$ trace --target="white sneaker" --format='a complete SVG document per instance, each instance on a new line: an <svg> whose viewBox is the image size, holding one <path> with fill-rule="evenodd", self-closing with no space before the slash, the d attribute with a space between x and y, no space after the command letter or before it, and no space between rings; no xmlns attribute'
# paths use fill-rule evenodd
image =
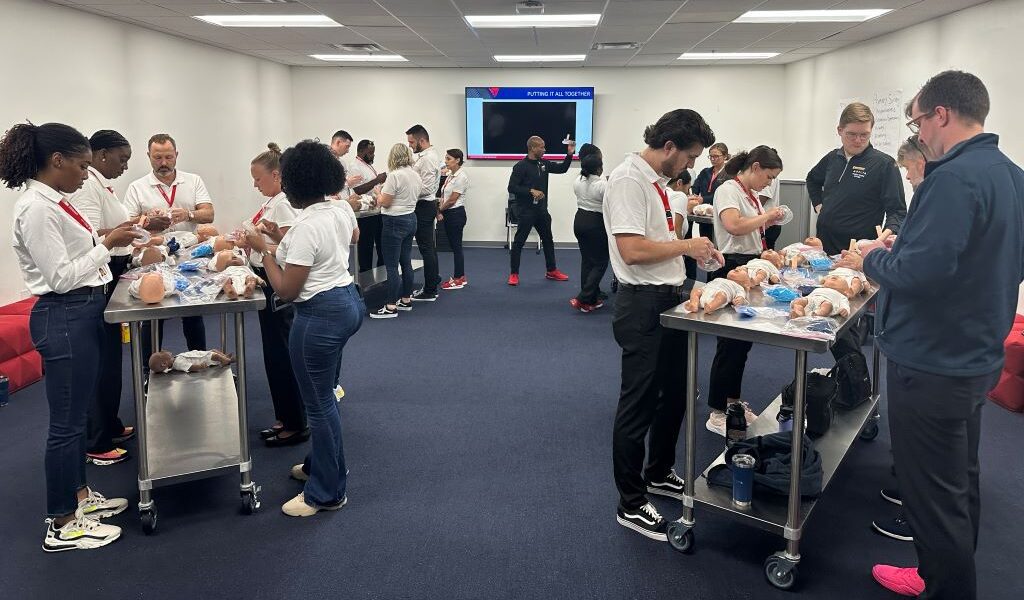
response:
<svg viewBox="0 0 1024 600"><path fill-rule="evenodd" d="M334 393L336 401L340 402L345 396L345 391L341 385L337 385L334 389Z"/></svg>
<svg viewBox="0 0 1024 600"><path fill-rule="evenodd" d="M321 506L313 507L306 503L304 499L304 493L300 493L282 506L282 512L287 515L298 517L306 517L315 515L322 510L333 511L339 510L347 504L347 497L343 497L337 504L330 506Z"/></svg>
<svg viewBox="0 0 1024 600"><path fill-rule="evenodd" d="M303 470L303 464L301 463L293 466L290 471L290 477L295 480L300 481L307 481L310 477Z"/></svg>
<svg viewBox="0 0 1024 600"><path fill-rule="evenodd" d="M121 536L121 527L105 524L84 515L80 507L75 513L75 518L58 528L53 519L47 519L47 530L42 549L47 552L59 552L69 550L84 550L98 548L116 541Z"/></svg>
<svg viewBox="0 0 1024 600"><path fill-rule="evenodd" d="M118 514L124 511L128 506L128 501L123 498L107 498L90 488L87 488L89 495L79 503L79 508L85 516L95 519L107 518Z"/></svg>
<svg viewBox="0 0 1024 600"><path fill-rule="evenodd" d="M710 431L724 437L726 433L726 412L713 409L710 414L705 427Z"/></svg>

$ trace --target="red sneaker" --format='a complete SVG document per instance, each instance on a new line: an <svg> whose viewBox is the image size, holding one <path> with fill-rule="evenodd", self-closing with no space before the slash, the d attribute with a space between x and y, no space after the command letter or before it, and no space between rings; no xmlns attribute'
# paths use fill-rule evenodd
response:
<svg viewBox="0 0 1024 600"><path fill-rule="evenodd" d="M509 275L508 282L507 282L509 286L519 286L519 276L516 272Z"/></svg>
<svg viewBox="0 0 1024 600"><path fill-rule="evenodd" d="M463 278L450 278L450 279L442 283L440 287L445 290L454 290L461 289L465 286L465 282Z"/></svg>
<svg viewBox="0 0 1024 600"><path fill-rule="evenodd" d="M925 583L918 573L918 568L902 568L880 564L873 567L872 574L876 581L888 590L904 596L916 597L925 591Z"/></svg>
<svg viewBox="0 0 1024 600"><path fill-rule="evenodd" d="M591 312L597 308L595 305L592 305L581 302L576 297L570 299L569 303L572 308L580 311L584 313L588 313Z"/></svg>
<svg viewBox="0 0 1024 600"><path fill-rule="evenodd" d="M569 281L569 276L556 269L551 270L546 272L545 277L550 280L561 281Z"/></svg>

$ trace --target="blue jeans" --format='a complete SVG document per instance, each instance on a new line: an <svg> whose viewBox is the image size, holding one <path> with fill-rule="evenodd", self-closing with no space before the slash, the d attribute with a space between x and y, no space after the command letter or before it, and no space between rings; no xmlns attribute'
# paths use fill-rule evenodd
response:
<svg viewBox="0 0 1024 600"><path fill-rule="evenodd" d="M410 297L413 290L413 271L411 263L411 253L412 243L417 227L417 216L413 213L406 215L397 216L383 215L382 248L384 261L387 272L386 303L392 305L396 303L400 297ZM399 264L401 264L401 280L399 280Z"/></svg>
<svg viewBox="0 0 1024 600"><path fill-rule="evenodd" d="M292 365L311 431L311 450L306 459L306 468L309 478L304 487L305 502L311 506L327 506L337 504L345 495L347 479L342 439L341 418L334 390L344 347L349 338L360 328L366 308L354 284L321 292L306 301L294 303L296 312L290 333L288 345Z"/></svg>
<svg viewBox="0 0 1024 600"><path fill-rule="evenodd" d="M44 360L45 386L50 416L44 463L47 489L47 516L58 517L73 513L78 508L77 491L86 486L85 455L87 448L87 421L89 408L93 403L104 352L102 315L106 305L106 298L102 294L80 295L41 296L33 307L29 321L31 340Z"/></svg>

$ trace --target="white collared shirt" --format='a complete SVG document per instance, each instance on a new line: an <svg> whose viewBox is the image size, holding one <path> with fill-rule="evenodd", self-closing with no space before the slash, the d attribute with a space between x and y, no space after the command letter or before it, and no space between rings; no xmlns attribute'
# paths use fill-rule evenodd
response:
<svg viewBox="0 0 1024 600"><path fill-rule="evenodd" d="M166 212L173 208L183 208L192 212L199 206L205 204L214 204L201 177L197 175L185 172L178 169L176 173L176 178L169 187L158 180L153 171L129 184L124 201L131 218L144 214L153 209L160 209ZM195 232L197 224L191 220L169 226L168 231L184 231ZM167 199L174 197L173 205L169 205Z"/></svg>
<svg viewBox="0 0 1024 600"><path fill-rule="evenodd" d="M354 213L346 201L336 204L326 201L311 205L300 212L292 226L285 235L277 249L276 260L282 266L288 264L310 267L309 274L295 302L307 301L320 292L351 284L354 280L348 270L350 246L354 232L358 227Z"/></svg>
<svg viewBox="0 0 1024 600"><path fill-rule="evenodd" d="M419 200L433 200L438 189L443 163L435 148L432 146L417 154L414 154L414 161L413 168L421 179L422 184L417 196Z"/></svg>
<svg viewBox="0 0 1024 600"><path fill-rule="evenodd" d="M598 213L602 212L603 201L607 183L602 177L595 175L591 175L584 178L580 178L575 181L574 186L574 192L577 198L577 205L579 209Z"/></svg>
<svg viewBox="0 0 1024 600"><path fill-rule="evenodd" d="M90 166L88 178L80 189L67 199L92 225L96 230L111 229L129 220L128 212L122 201L116 196L110 183L98 170ZM126 256L131 254L131 247L111 249L110 256Z"/></svg>
<svg viewBox="0 0 1024 600"><path fill-rule="evenodd" d="M421 188L421 177L410 167L402 167L389 173L387 178L382 187L382 194L391 195L393 199L390 207L381 207L382 214L392 216L399 216L414 213L416 206L418 193Z"/></svg>
<svg viewBox="0 0 1024 600"><path fill-rule="evenodd" d="M346 167L346 177L353 175L358 175L362 176L362 181L357 185L362 185L374 179L378 176L378 172L372 165L365 162L357 156L352 160L350 165ZM380 214L379 209L373 208L375 201L372 189L370 193L364 194L360 197L360 203L362 208L357 214L357 218ZM379 190L379 186L375 186L375 189Z"/></svg>
<svg viewBox="0 0 1024 600"><path fill-rule="evenodd" d="M714 209L714 228L716 244L723 254L744 254L749 255L760 254L763 250L760 228L756 228L748 234L738 236L730 234L725 228L720 215L726 210L733 209L738 211L740 217L753 218L763 214L764 210L759 204L760 200L751 200L738 182L734 179L729 179L716 190L713 201Z"/></svg>
<svg viewBox="0 0 1024 600"><path fill-rule="evenodd" d="M610 259L615 275L619 281L635 285L665 285L682 286L686 278L684 261L681 255L658 263L629 265L621 258L614 234L638 234L651 241L666 242L676 240L676 235L669 227L665 208L655 184L666 190L667 179L657 174L638 153L626 154L625 160L611 172L604 195L603 216L608 237Z"/></svg>
<svg viewBox="0 0 1024 600"><path fill-rule="evenodd" d="M461 207L465 205L466 193L469 187L469 178L465 171L465 167L460 167L453 175L449 175L446 180L442 192L442 202L446 202L454 192L460 194L451 208Z"/></svg>
<svg viewBox="0 0 1024 600"><path fill-rule="evenodd" d="M59 192L38 181L29 179L24 191L14 205L12 230L13 248L28 291L37 296L51 292L62 293L85 286L98 287L113 280L108 265L110 254L107 248L98 241L93 224L88 223L92 231L83 226L58 204L65 198Z"/></svg>
<svg viewBox="0 0 1024 600"><path fill-rule="evenodd" d="M758 196L766 199L762 200L762 204L766 211L767 210L779 206L779 196L780 180L776 177L770 184L760 191L758 192Z"/></svg>
<svg viewBox="0 0 1024 600"><path fill-rule="evenodd" d="M283 228L292 226L299 213L289 202L284 192L280 193L266 200L249 221L255 226L262 220L270 221ZM262 252L250 252L250 265L257 267L262 267ZM269 244L277 243L268 236L264 235L265 241Z"/></svg>

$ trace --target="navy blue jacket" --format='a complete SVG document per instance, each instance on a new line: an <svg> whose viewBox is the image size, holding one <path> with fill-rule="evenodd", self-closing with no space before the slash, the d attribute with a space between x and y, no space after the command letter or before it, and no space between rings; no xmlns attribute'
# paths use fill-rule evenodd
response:
<svg viewBox="0 0 1024 600"><path fill-rule="evenodd" d="M1024 172L998 149L998 135L983 133L953 147L945 156L927 164L923 181L917 190L892 252L879 250L869 253L864 261L864 272L881 286L876 313L876 342L892 361L918 370L947 376L968 377L988 374L1002 367L1004 342L1015 316L1019 286L1024 278Z"/></svg>

